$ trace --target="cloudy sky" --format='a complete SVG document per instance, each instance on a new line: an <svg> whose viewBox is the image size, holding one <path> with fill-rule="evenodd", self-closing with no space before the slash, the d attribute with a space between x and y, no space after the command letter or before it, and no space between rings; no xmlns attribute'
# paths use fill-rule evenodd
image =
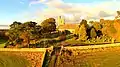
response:
<svg viewBox="0 0 120 67"><path fill-rule="evenodd" d="M95 20L100 18L104 18L108 19L111 18L111 19L116 15L116 11L119 10L120 10L120 0L1 0L0 3L0 25L5 25L10 24L14 21L18 21L22 22L30 20L35 21L39 23L45 19L51 17L57 18L55 17L59 16L63 16L65 18L66 22L71 23L79 22L81 18L82 19L86 19L88 20L92 19Z"/></svg>

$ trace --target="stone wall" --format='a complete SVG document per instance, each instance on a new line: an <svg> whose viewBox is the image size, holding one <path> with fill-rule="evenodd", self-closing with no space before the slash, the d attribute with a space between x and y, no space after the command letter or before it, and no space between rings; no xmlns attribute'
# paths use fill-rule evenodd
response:
<svg viewBox="0 0 120 67"><path fill-rule="evenodd" d="M105 44L101 45L96 45L84 46L79 46L67 47L63 47L66 49L87 49L96 48L100 48L113 47L120 47L120 43L115 43L113 44L107 44L103 45Z"/></svg>

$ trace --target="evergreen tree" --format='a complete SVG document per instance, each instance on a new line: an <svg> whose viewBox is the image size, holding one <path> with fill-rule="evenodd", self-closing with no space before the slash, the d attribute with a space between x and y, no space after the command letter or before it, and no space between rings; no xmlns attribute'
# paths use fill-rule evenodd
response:
<svg viewBox="0 0 120 67"><path fill-rule="evenodd" d="M79 40L83 41L87 40L87 35L86 28L84 24L83 23L79 29Z"/></svg>
<svg viewBox="0 0 120 67"><path fill-rule="evenodd" d="M76 25L75 32L74 34L77 35L79 34L79 27L80 29L79 24L77 27Z"/></svg>
<svg viewBox="0 0 120 67"><path fill-rule="evenodd" d="M44 32L48 32L46 33L51 32L57 31L56 30L56 22L54 18L50 18L45 20L41 23L42 28L43 26Z"/></svg>
<svg viewBox="0 0 120 67"><path fill-rule="evenodd" d="M95 38L97 36L96 32L94 28L92 28L90 32L90 36L91 38Z"/></svg>

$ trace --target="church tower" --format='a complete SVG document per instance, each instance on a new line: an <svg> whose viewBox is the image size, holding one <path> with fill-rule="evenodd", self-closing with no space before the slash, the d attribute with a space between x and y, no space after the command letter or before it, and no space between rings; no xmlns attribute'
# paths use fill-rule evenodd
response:
<svg viewBox="0 0 120 67"><path fill-rule="evenodd" d="M59 15L57 21L58 19L58 26L66 24L65 23L65 19L60 16Z"/></svg>

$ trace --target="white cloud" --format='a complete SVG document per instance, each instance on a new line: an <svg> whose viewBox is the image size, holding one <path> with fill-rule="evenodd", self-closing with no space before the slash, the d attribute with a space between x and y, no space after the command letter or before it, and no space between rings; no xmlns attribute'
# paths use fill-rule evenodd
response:
<svg viewBox="0 0 120 67"><path fill-rule="evenodd" d="M31 0L29 4L29 6L36 4L43 3L47 1L45 0Z"/></svg>
<svg viewBox="0 0 120 67"><path fill-rule="evenodd" d="M21 1L20 4L24 4L25 3Z"/></svg>
<svg viewBox="0 0 120 67"><path fill-rule="evenodd" d="M119 2L120 4L120 1L116 0L117 1L111 0L113 1L108 0L98 3L97 2L89 3L65 3L61 0L41 0L37 2L33 2L30 4L36 4L41 3L47 6L49 8L46 8L43 10L42 11L38 9L38 11L33 14L38 18L35 19L39 19L40 22L42 20L49 17L53 17L58 18L56 17L61 15L65 17L67 23L68 22L79 22L80 18L82 19L84 18L88 20L91 19L97 19L101 18L114 17L117 10L119 10L118 6L119 7L120 6Z"/></svg>

